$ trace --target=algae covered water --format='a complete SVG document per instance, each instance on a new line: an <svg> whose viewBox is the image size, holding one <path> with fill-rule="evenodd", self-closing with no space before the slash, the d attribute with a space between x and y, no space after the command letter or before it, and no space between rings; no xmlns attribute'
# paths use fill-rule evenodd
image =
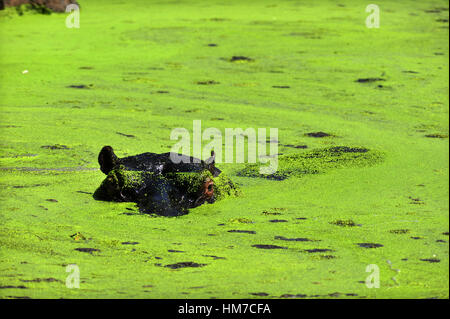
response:
<svg viewBox="0 0 450 319"><path fill-rule="evenodd" d="M42 14L33 10L19 11L10 6L0 11L0 173L1 177L0 254L0 298L410 298L449 298L448 107L448 1L378 1L379 23L368 28L366 4L359 1L191 1L80 1L79 28L66 26L69 13ZM276 148L277 170L272 174L260 174L260 163L238 163L216 162L216 166L237 185L241 193L190 209L188 214L172 218L141 212L135 203L98 201L92 196L105 178L96 159L103 146L111 144L119 158L146 152L169 153L175 142L170 135L175 128L185 128L192 136L194 121L201 121L202 131L213 127L223 134L228 128L265 129L267 149ZM277 139L270 137L270 128L278 129ZM195 152L193 135L190 148Z"/></svg>

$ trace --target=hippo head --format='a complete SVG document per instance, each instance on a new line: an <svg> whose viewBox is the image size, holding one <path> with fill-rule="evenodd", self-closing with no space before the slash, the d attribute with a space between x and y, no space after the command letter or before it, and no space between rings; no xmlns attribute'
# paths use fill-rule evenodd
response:
<svg viewBox="0 0 450 319"><path fill-rule="evenodd" d="M119 159L110 147L104 147L99 155L99 162L101 169L107 176L93 195L97 200L136 202L142 212L155 213L168 216L176 216L186 214L189 208L193 208L201 205L206 202L211 203L228 195L237 194L237 189L228 177L214 166L214 155L205 162L188 164L184 163L177 165L170 161L170 153L159 154L151 153L146 153Z"/></svg>

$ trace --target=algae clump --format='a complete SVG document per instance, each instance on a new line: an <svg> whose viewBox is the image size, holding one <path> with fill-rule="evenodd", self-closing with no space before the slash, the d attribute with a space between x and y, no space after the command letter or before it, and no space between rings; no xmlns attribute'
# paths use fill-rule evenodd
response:
<svg viewBox="0 0 450 319"><path fill-rule="evenodd" d="M308 152L297 154L282 155L278 157L278 170L273 174L267 175L259 174L259 164L252 164L248 165L237 174L241 176L252 177L261 177L276 180L284 180L292 176L298 177L305 174L318 174L333 169L352 167L363 167L373 165L381 161L383 157L380 152L361 147L336 146L326 148L313 150Z"/></svg>
<svg viewBox="0 0 450 319"><path fill-rule="evenodd" d="M201 188L205 181L209 179L213 182L214 194L214 199L219 200L223 199L229 196L237 196L242 192L231 180L225 173L221 172L219 176L215 177L213 175L210 171L206 170L200 172L188 172L170 173L165 175L165 177L178 185L188 193L197 193Z"/></svg>

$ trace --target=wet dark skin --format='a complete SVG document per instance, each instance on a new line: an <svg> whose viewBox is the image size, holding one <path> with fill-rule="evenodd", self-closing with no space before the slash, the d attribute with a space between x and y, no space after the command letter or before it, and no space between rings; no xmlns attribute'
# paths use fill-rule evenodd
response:
<svg viewBox="0 0 450 319"><path fill-rule="evenodd" d="M208 160L202 161L193 157L177 154L181 160L180 164L171 161L171 153L158 154L154 153L147 153L121 158L117 158L111 146L104 146L100 152L98 158L100 169L107 177L93 195L95 199L100 200L126 202L136 202L141 212L146 213L154 213L165 216L178 216L187 214L189 209L199 206L206 202L211 203L215 202L213 178L218 176L222 172L215 167L215 157L213 152ZM180 178L189 175L189 179Z"/></svg>

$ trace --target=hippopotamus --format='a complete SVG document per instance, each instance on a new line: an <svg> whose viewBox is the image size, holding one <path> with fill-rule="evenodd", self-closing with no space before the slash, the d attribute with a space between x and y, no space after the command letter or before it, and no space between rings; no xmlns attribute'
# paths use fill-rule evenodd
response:
<svg viewBox="0 0 450 319"><path fill-rule="evenodd" d="M180 216L188 213L189 209L199 206L205 203L211 203L230 195L238 195L239 189L230 179L215 166L215 154L211 151L211 157L205 161L189 156L169 152L160 154L147 152L142 154L120 158L116 156L111 146L104 146L100 152L98 158L100 169L106 177L94 194L94 199L121 202L135 202L142 213L153 213L165 216ZM177 164L171 160L176 157L181 161Z"/></svg>

